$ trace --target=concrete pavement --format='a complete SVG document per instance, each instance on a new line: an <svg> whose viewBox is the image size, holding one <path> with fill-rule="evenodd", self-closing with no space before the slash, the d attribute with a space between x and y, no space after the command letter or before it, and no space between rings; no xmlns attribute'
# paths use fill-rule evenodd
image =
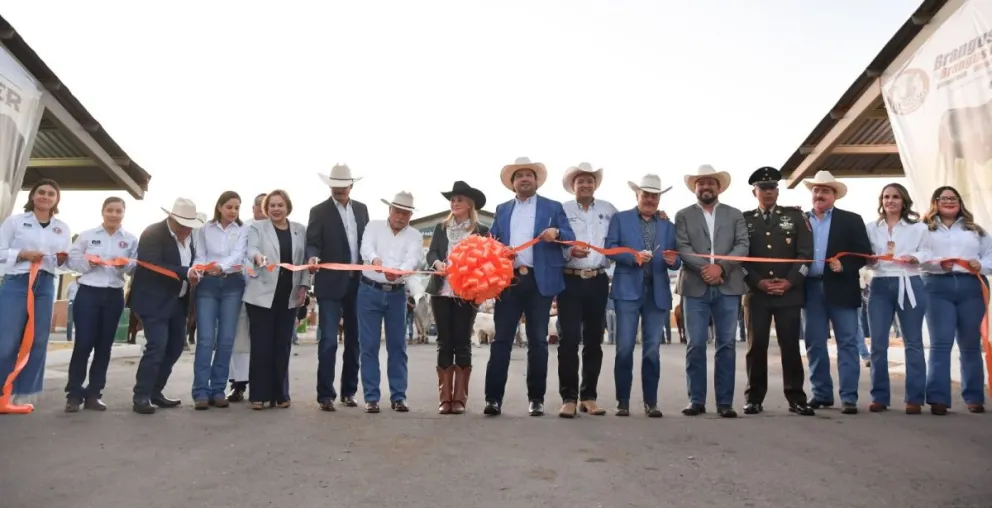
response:
<svg viewBox="0 0 992 508"><path fill-rule="evenodd" d="M252 412L243 405L197 412L190 409L191 357L187 352L177 365L166 394L184 399L185 406L146 417L130 412L130 393L136 365L135 346L116 346L105 400L111 408L105 413L62 413L63 366L53 357L43 402L33 416L0 416L4 460L0 477L0 504L3 508L172 507L181 506L238 507L533 507L717 506L770 507L827 506L971 507L990 506L989 416L967 414L956 397L952 416L867 414L867 370L862 370L862 414L847 417L836 410L820 410L815 418L790 415L782 399L777 357L771 359L770 391L765 414L724 421L712 414L689 419L678 412L686 403L683 345L662 346L661 405L666 417L653 421L639 412L639 367L635 367L634 417L584 416L568 421L555 416L558 404L555 347L551 349L547 403L550 414L539 419L525 416L525 350L514 349L504 415L493 419L480 414L487 349L474 349L476 368L471 386L469 415L437 416L433 346L409 346L411 413L364 414L359 408L341 408L335 413L321 413L315 406L315 345L305 342L293 350L291 387L293 408ZM607 346L600 388L600 403L613 408L613 347ZM737 407L743 403L744 347L738 344ZM893 400L902 400L901 381L894 379Z"/></svg>

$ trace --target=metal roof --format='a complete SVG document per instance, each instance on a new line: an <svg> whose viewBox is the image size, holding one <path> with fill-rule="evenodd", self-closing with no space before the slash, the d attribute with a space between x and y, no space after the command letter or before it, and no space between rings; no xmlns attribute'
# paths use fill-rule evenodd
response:
<svg viewBox="0 0 992 508"><path fill-rule="evenodd" d="M144 169L130 158L57 76L17 32L6 19L0 16L0 42L47 91L64 112L84 130L83 138L90 137L92 141L84 140L64 125L68 118L59 111L45 110L22 187L27 190L40 178L51 178L57 181L64 190L127 190L135 199L141 199L151 177ZM136 186L130 188L121 181L122 177L94 158L86 147L94 141L112 161Z"/></svg>

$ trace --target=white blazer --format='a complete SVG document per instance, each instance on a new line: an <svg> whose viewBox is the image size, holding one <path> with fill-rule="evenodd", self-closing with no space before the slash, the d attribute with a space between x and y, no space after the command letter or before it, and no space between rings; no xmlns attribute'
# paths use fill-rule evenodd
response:
<svg viewBox="0 0 992 508"><path fill-rule="evenodd" d="M254 266L254 257L259 254L266 257L269 263L279 263L281 259L278 237L275 228L269 219L253 222L248 230L247 248L246 252L248 264L255 271L254 275L247 278L246 288L243 297L245 303L267 308L272 308L278 278L281 268L277 268L270 272L266 269ZM293 248L292 265L305 264L306 228L302 224L289 221ZM296 298L296 288L303 286L309 287L311 283L311 275L307 270L293 272L293 287L287 304L290 309L298 307L299 303Z"/></svg>

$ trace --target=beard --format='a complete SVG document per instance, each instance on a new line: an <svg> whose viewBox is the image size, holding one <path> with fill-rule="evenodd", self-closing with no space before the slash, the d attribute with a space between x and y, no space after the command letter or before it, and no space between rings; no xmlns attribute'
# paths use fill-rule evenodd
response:
<svg viewBox="0 0 992 508"><path fill-rule="evenodd" d="M706 192L701 194L697 195L697 199L704 204L709 205L713 203L718 199L715 193Z"/></svg>

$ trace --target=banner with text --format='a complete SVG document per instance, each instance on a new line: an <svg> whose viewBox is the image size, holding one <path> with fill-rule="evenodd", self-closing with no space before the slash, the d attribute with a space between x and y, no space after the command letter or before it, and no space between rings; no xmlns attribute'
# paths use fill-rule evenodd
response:
<svg viewBox="0 0 992 508"><path fill-rule="evenodd" d="M4 47L0 45L0 174L3 178L0 184L0 221L11 215L18 192L22 185L31 151L34 137L39 125L43 110L41 102L43 92L36 81Z"/></svg>

